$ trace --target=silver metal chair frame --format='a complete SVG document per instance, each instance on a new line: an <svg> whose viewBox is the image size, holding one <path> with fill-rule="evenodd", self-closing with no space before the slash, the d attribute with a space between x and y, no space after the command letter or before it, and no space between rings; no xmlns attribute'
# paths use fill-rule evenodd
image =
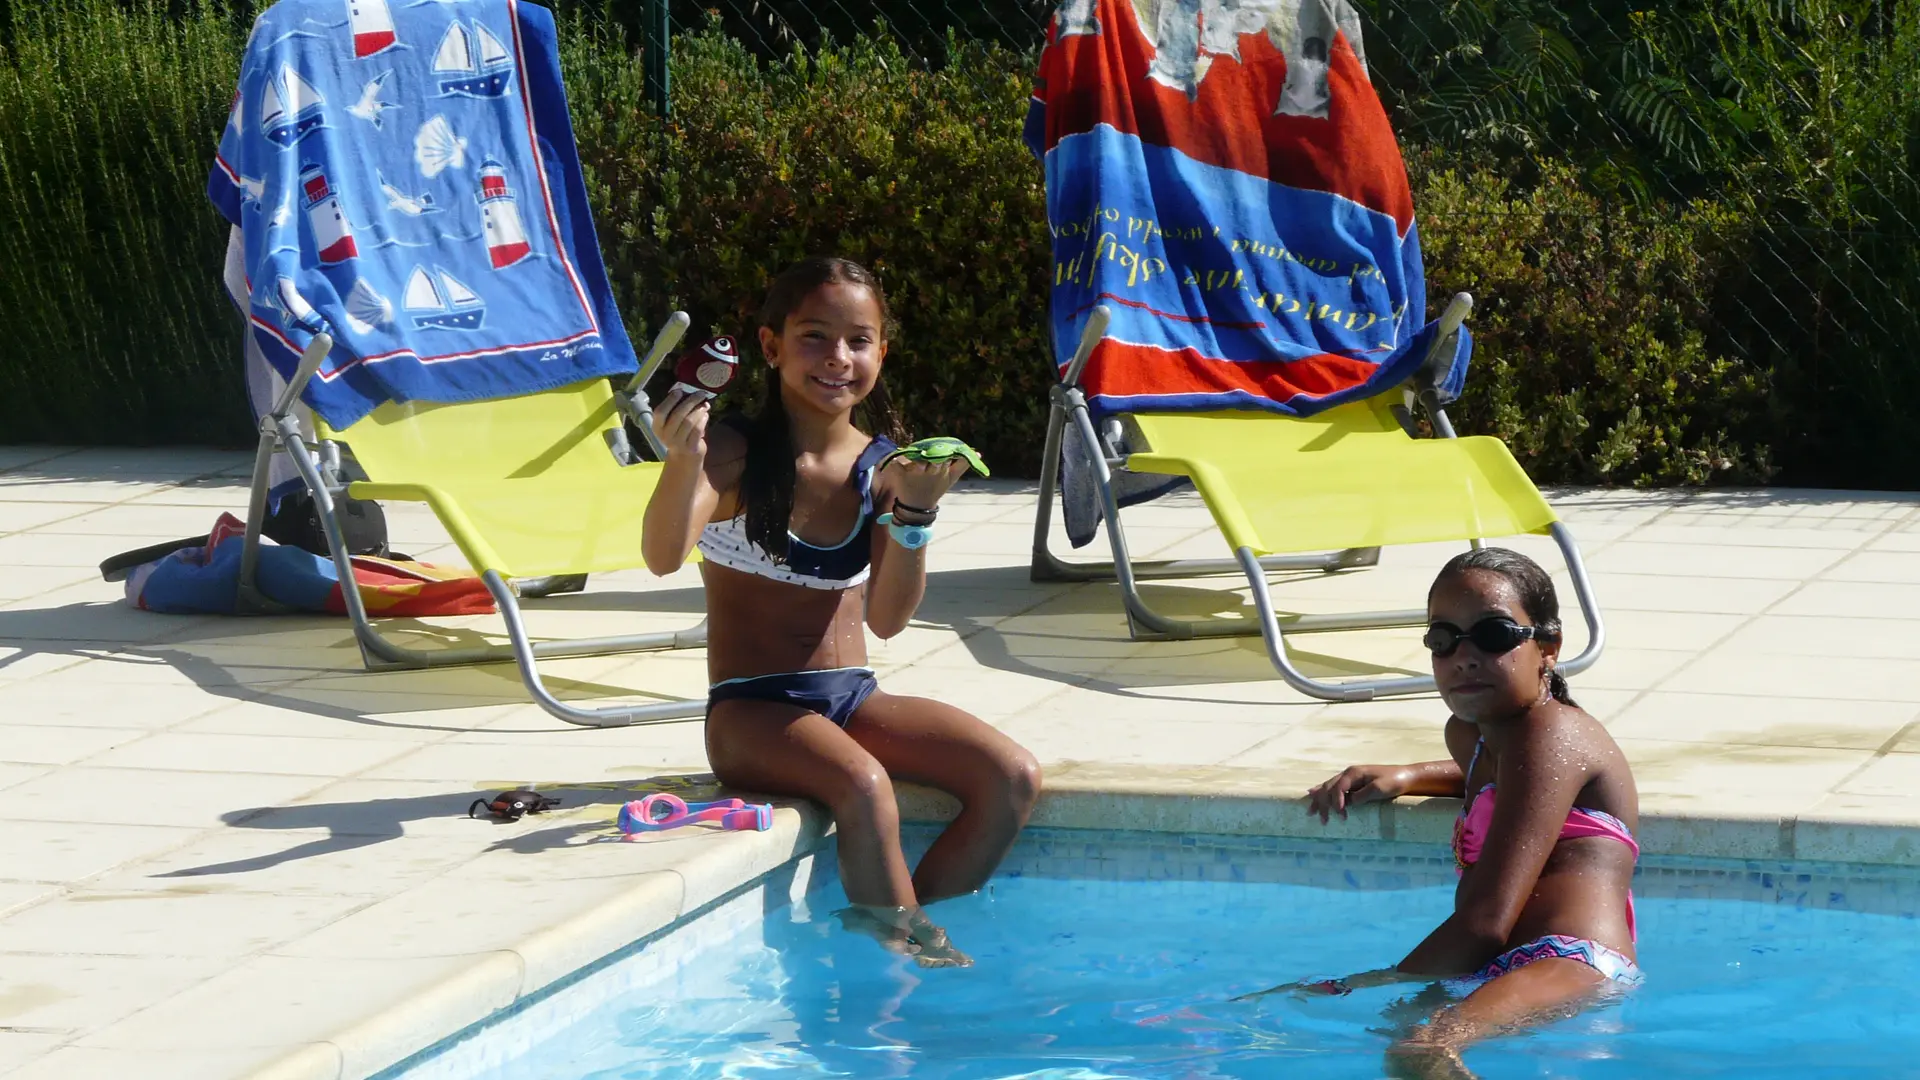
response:
<svg viewBox="0 0 1920 1080"><path fill-rule="evenodd" d="M340 580L346 608L367 670L415 669L514 661L532 698L549 713L572 724L594 727L622 726L703 717L706 706L704 699L679 699L643 704L583 708L557 699L546 686L537 668L538 659L705 647L707 636L706 621L686 630L597 638L534 642L525 628L518 596L503 576L491 568L480 575L499 608L509 643L423 651L398 644L375 628L359 595L334 500L348 490L338 445L327 439L310 448L292 411L302 390L323 363L332 346L332 337L321 333L307 347L295 373L260 425L240 574L238 604L242 612L283 613L289 610L262 595L255 584L261 527L267 512L269 465L276 450L285 450L312 496ZM616 396L621 413L636 422L655 460L663 460L665 451L654 432L644 386L689 326L688 315L676 311L655 338L637 373ZM623 445L610 449L625 465L638 459Z"/></svg>
<svg viewBox="0 0 1920 1080"><path fill-rule="evenodd" d="M1104 335L1112 313L1103 305L1091 312L1074 357L1060 382L1052 387L1030 569L1031 579L1038 582L1118 580L1131 637L1135 640L1186 640L1195 638L1262 635L1272 665L1290 686L1309 696L1330 701L1354 701L1431 692L1436 688L1431 676L1376 677L1331 681L1309 677L1295 665L1286 640L1288 634L1425 625L1424 608L1324 615L1276 614L1267 574L1276 571L1340 571L1377 565L1379 548L1348 549L1337 552L1259 557L1249 548L1238 548L1233 559L1200 559L1135 562L1130 556L1113 485L1113 470L1125 468L1126 457L1097 431L1080 381L1095 346ZM1089 449L1112 557L1110 562L1063 560L1048 545L1066 426L1070 424ZM1251 589L1257 617L1194 621L1172 618L1152 608L1139 593L1139 580L1185 578L1234 573L1243 574ZM1580 654L1560 662L1557 669L1570 676L1586 670L1597 660L1605 644L1605 628L1578 548L1565 524L1556 522L1550 531L1567 564L1590 639ZM1471 309L1471 296L1461 292L1449 303L1422 373L1451 354L1449 344ZM1429 378L1416 377L1413 397L1431 419L1439 438L1456 436ZM1395 412L1412 435L1412 416L1398 406ZM1470 546L1480 548L1483 540L1473 538Z"/></svg>

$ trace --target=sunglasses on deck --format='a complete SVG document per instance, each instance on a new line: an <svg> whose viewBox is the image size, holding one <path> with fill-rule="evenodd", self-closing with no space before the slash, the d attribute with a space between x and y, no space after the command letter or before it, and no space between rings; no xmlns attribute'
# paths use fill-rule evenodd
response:
<svg viewBox="0 0 1920 1080"><path fill-rule="evenodd" d="M1436 658L1444 658L1452 655L1462 641L1470 641L1482 654L1499 655L1513 650L1528 640L1545 639L1538 627L1521 625L1504 616L1494 616L1481 620L1465 631L1446 622L1432 622L1423 638L1423 643Z"/></svg>

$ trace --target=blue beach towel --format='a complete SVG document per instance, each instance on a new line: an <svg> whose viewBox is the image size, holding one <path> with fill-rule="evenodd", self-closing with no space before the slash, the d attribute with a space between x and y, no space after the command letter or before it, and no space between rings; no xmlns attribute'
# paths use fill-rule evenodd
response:
<svg viewBox="0 0 1920 1080"><path fill-rule="evenodd" d="M331 333L336 347L303 398L330 426L346 428L384 401L458 402L523 394L637 369L637 360L615 309L594 235L565 103L551 14L516 0L282 0L257 18L242 64L240 83L209 181L209 197L243 235L249 325L270 363L288 377L315 332Z"/></svg>

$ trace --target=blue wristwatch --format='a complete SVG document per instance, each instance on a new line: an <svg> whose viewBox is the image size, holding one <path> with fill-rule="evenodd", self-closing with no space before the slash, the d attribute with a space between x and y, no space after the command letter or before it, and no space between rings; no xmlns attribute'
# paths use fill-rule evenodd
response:
<svg viewBox="0 0 1920 1080"><path fill-rule="evenodd" d="M920 549L930 542L932 530L930 525L907 525L896 522L892 512L878 516L877 522L886 526L893 541L910 550Z"/></svg>

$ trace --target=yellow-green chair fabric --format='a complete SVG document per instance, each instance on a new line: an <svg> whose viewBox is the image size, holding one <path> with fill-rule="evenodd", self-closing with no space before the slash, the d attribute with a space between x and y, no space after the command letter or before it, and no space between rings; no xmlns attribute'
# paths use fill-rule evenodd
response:
<svg viewBox="0 0 1920 1080"><path fill-rule="evenodd" d="M1152 451L1128 456L1131 471L1191 477L1232 549L1249 548L1258 556L1388 546L1548 532L1557 518L1503 443L1496 438L1414 439L1407 436L1383 399L1373 398L1300 419L1248 411L1178 414L1138 413L1133 418Z"/></svg>
<svg viewBox="0 0 1920 1080"><path fill-rule="evenodd" d="M455 404L385 403L343 432L320 429L321 438L343 441L370 480L351 483L347 493L358 499L428 502L476 572L492 570L517 578L613 571L641 566L642 518L662 467L658 463L619 464L608 441L622 423L608 381L597 379L519 397Z"/></svg>
<svg viewBox="0 0 1920 1080"><path fill-rule="evenodd" d="M1424 608L1352 612L1281 612L1268 573L1336 573L1376 566L1383 548L1431 543L1467 544L1525 534L1547 534L1562 552L1589 639L1578 655L1560 657L1560 671L1574 675L1594 663L1605 644L1605 630L1577 544L1502 442L1488 437L1456 438L1432 388L1418 391L1418 400L1442 437L1418 440L1407 433L1390 395L1349 403L1303 418L1252 410L1203 413L1127 412L1140 439L1129 436L1116 416L1096 420L1079 381L1112 320L1104 304L1089 312L1074 359L1050 394L1050 414L1034 528L1032 575L1036 581L1117 581L1132 636L1172 640L1259 634L1274 667L1293 688L1323 700L1352 701L1435 690L1432 676L1409 670L1331 679L1312 677L1297 665L1286 641L1290 634L1419 626L1427 618ZM1116 466L1128 473L1187 477L1201 494L1231 553L1231 559L1134 560L1123 532ZM1093 456L1091 471L1113 555L1111 563L1059 559L1050 549L1050 520L1071 438ZM1242 575L1251 591L1254 618L1180 619L1155 609L1139 587L1142 580L1191 578L1226 573ZM1472 307L1464 292L1448 303L1436 341L1450 342ZM1427 386L1418 374L1408 387Z"/></svg>
<svg viewBox="0 0 1920 1080"><path fill-rule="evenodd" d="M658 463L622 464L614 454L615 439L624 447L622 415L607 380L597 379L517 397L456 404L386 403L343 431L317 424L320 439L344 444L369 479L348 484L347 494L365 500L426 502L496 599L509 642L418 650L383 636L350 594L347 609L369 666L419 668L509 660L517 664L530 695L548 712L572 724L608 726L697 718L705 712L704 698L671 698L589 707L561 700L545 684L537 668L539 659L702 647L706 640L704 623L689 630L643 632L624 636L535 641L522 620L517 595L506 579L551 578L628 569L644 565L641 547L643 517L662 468ZM311 486L325 483L317 463L289 424L281 437ZM685 322L678 314L653 351L662 356ZM339 550L334 563L344 577L352 572ZM256 466L256 487L265 471Z"/></svg>

